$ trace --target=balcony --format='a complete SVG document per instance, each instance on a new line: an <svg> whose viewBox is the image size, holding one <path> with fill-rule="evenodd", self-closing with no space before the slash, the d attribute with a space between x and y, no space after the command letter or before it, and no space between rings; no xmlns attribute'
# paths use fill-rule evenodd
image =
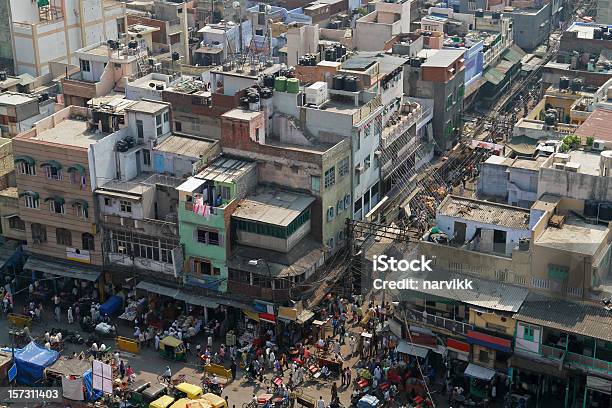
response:
<svg viewBox="0 0 612 408"><path fill-rule="evenodd" d="M420 105L414 104L416 106L411 106L409 112L401 114L395 123L383 129L381 145L383 149L388 148L398 138L410 129L415 124L420 120L423 114L423 111Z"/></svg>
<svg viewBox="0 0 612 408"><path fill-rule="evenodd" d="M561 363L570 367L579 369L590 372L604 373L608 375L612 375L612 362L607 361L564 350L554 347L543 345L541 347L541 355L556 362Z"/></svg>
<svg viewBox="0 0 612 408"><path fill-rule="evenodd" d="M223 229L225 228L225 209L236 201L234 199L227 204L220 207L214 207L208 206L209 215L202 215L194 212L194 206L193 202L183 202L179 204L180 216L180 221L200 225L205 225L209 227Z"/></svg>
<svg viewBox="0 0 612 408"><path fill-rule="evenodd" d="M459 334L466 335L468 331L474 329L473 325L455 320L434 315L427 313L424 318L423 312L415 309L408 309L406 312L406 317L409 322L421 323L436 328L444 329Z"/></svg>
<svg viewBox="0 0 612 408"><path fill-rule="evenodd" d="M380 95L376 95L375 97L364 105L355 113L353 115L352 121L353 125L357 125L360 122L365 119L375 111L382 106Z"/></svg>

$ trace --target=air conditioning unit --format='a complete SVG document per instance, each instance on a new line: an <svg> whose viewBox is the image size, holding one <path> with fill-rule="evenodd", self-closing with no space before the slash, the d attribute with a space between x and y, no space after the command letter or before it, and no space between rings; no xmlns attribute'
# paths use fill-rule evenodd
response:
<svg viewBox="0 0 612 408"><path fill-rule="evenodd" d="M604 141L599 140L595 140L593 143L592 148L593 150L602 151L605 149L605 145Z"/></svg>
<svg viewBox="0 0 612 408"><path fill-rule="evenodd" d="M118 246L118 253L123 254L127 254L127 248L123 246Z"/></svg>
<svg viewBox="0 0 612 408"><path fill-rule="evenodd" d="M559 170L565 170L565 163L554 163L554 169Z"/></svg>

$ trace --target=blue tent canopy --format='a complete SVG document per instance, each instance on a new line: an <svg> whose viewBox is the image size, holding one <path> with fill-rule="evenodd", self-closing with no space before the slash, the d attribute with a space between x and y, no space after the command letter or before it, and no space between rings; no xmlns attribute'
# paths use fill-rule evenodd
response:
<svg viewBox="0 0 612 408"><path fill-rule="evenodd" d="M33 385L42 380L44 376L44 369L54 363L59 357L59 352L52 350L48 350L40 346L33 342L31 342L23 348L15 350L15 363L17 367L17 375L16 380L18 384Z"/></svg>
<svg viewBox="0 0 612 408"><path fill-rule="evenodd" d="M92 370L90 369L84 373L83 378L83 383L85 387L86 395L86 400L91 401L95 401L99 399L103 396L103 392L99 390L93 390L93 379Z"/></svg>
<svg viewBox="0 0 612 408"><path fill-rule="evenodd" d="M120 309L123 302L123 300L120 296L114 295L116 296L111 296L105 303L100 306L100 311L101 315L110 315L119 310Z"/></svg>

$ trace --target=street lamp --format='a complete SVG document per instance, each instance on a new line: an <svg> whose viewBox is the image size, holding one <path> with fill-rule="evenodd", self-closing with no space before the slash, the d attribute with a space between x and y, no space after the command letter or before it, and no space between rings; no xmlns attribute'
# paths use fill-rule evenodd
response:
<svg viewBox="0 0 612 408"><path fill-rule="evenodd" d="M272 300L274 304L274 282L269 264L265 259L259 258L261 259L253 259L248 261L248 265L257 266L261 264L259 263L263 263L266 265L268 273L270 280L272 295Z"/></svg>

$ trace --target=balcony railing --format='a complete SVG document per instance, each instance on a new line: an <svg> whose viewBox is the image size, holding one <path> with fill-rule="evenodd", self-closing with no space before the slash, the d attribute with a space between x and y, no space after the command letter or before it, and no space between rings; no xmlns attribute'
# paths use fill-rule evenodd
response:
<svg viewBox="0 0 612 408"><path fill-rule="evenodd" d="M612 362L607 361L584 355L567 351L550 346L542 345L542 355L545 357L558 362L563 361L563 363L573 367L589 371L595 371L605 373L611 376L612 372Z"/></svg>
<svg viewBox="0 0 612 408"><path fill-rule="evenodd" d="M448 330L456 333L467 334L468 330L473 330L474 326L468 323L460 322L455 320L426 313L425 317L423 316L423 312L415 309L407 309L407 319L416 322L425 323L430 325Z"/></svg>

